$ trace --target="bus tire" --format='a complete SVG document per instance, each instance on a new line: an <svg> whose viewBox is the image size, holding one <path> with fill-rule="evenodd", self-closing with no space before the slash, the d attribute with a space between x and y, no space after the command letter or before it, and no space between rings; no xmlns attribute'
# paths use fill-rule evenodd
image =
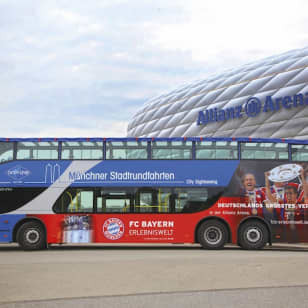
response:
<svg viewBox="0 0 308 308"><path fill-rule="evenodd" d="M203 222L198 229L198 240L204 249L219 249L223 248L227 241L228 237L228 231L224 223L221 222L217 220L209 220L204 222Z"/></svg>
<svg viewBox="0 0 308 308"><path fill-rule="evenodd" d="M243 249L252 250L262 249L267 243L269 238L269 233L265 224L261 222L256 220L251 220L253 221L248 221L246 222L240 227L239 232L239 244Z"/></svg>
<svg viewBox="0 0 308 308"><path fill-rule="evenodd" d="M33 221L29 221L31 222L26 222L19 227L17 234L17 241L21 247L25 250L38 250L46 248L46 237L45 232L41 224L37 222Z"/></svg>

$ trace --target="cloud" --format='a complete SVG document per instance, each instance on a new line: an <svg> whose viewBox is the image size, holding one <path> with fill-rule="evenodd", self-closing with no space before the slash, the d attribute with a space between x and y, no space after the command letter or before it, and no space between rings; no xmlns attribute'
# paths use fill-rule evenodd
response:
<svg viewBox="0 0 308 308"><path fill-rule="evenodd" d="M304 29L308 26L305 15L307 5L305 1L293 0L291 6L278 1L249 3L245 1L167 1L163 0L149 1L123 0L86 2L81 0L70 1L32 0L24 2L16 0L2 0L0 4L0 105L2 109L0 127L2 136L66 136L108 135L113 136L127 135L125 126L146 100L176 87L180 84L208 76L213 73L289 49L300 48L307 41Z"/></svg>
<svg viewBox="0 0 308 308"><path fill-rule="evenodd" d="M37 137L55 136L60 137L90 137L88 138L95 137L123 137L123 131L125 131L128 124L128 121L112 121L106 120L108 121L100 122L98 121L94 122L92 126L87 126L83 127L69 126L65 125L64 127L58 126L54 128L46 128L42 129ZM85 120L82 117L81 120Z"/></svg>
<svg viewBox="0 0 308 308"><path fill-rule="evenodd" d="M302 48L303 36L308 37L302 29L307 29L307 18L302 12L306 11L308 7L307 1L303 0L296 0L291 3L276 0L272 1L263 0L252 2L243 0L231 1L208 1L197 0L189 2L185 7L187 13L190 17L189 21L179 25L175 23L170 23L161 27L156 33L156 43L167 49L178 49L192 52L193 59L207 63L213 61L218 64L225 57L229 55L234 59L236 65L240 57L243 61L248 60L255 55L252 50L258 50L257 54L259 58L296 48ZM227 62L232 65L232 60Z"/></svg>

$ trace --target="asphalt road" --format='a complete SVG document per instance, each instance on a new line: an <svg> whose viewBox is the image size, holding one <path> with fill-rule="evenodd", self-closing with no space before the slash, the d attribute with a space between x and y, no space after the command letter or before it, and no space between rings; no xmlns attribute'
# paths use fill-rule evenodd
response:
<svg viewBox="0 0 308 308"><path fill-rule="evenodd" d="M287 307L308 307L308 246L279 246L259 251L247 251L231 246L219 251L202 250L198 245L162 245L158 246L132 245L122 245L112 246L102 245L78 246L53 246L49 250L34 252L24 252L14 245L0 245L0 307L74 307L95 306L114 307L196 307L200 306L215 307Z"/></svg>

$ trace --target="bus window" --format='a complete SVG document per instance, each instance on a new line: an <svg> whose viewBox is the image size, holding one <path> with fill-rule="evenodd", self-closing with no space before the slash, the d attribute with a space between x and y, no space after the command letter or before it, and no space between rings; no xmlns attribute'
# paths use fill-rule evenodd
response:
<svg viewBox="0 0 308 308"><path fill-rule="evenodd" d="M208 192L206 188L198 189L188 189L182 188L180 189L175 189L176 193L176 212L195 212L199 211L199 210L206 201L208 197Z"/></svg>
<svg viewBox="0 0 308 308"><path fill-rule="evenodd" d="M81 212L85 213L89 213L93 212L93 208L94 194L92 190L74 189L70 188L72 189L68 189L59 197L54 206L53 209L56 213L77 213Z"/></svg>
<svg viewBox="0 0 308 308"><path fill-rule="evenodd" d="M288 160L288 144L286 143L271 143L273 142L265 143L261 143L250 142L246 143L241 143L241 159L255 159L259 160L263 159L274 160Z"/></svg>
<svg viewBox="0 0 308 308"><path fill-rule="evenodd" d="M78 204L79 201L78 207L77 207L79 212L93 212L93 191L80 191L75 198Z"/></svg>
<svg viewBox="0 0 308 308"><path fill-rule="evenodd" d="M136 212L143 212L141 213L148 212L156 212L157 210L157 204L155 204L154 199L155 192L153 191L151 192L139 192L139 204L136 204L135 209L136 207Z"/></svg>
<svg viewBox="0 0 308 308"><path fill-rule="evenodd" d="M172 211L172 207L174 207L171 205L173 200L172 197L171 189L169 188L159 188L158 191L158 212L161 213L167 213Z"/></svg>
<svg viewBox="0 0 308 308"><path fill-rule="evenodd" d="M135 212L148 213L166 213L175 212L171 209L174 208L174 204L172 196L172 188L142 188L137 191L135 195L136 204L135 205Z"/></svg>
<svg viewBox="0 0 308 308"><path fill-rule="evenodd" d="M147 142L143 141L111 141L106 143L106 159L147 159L148 157L147 146Z"/></svg>
<svg viewBox="0 0 308 308"><path fill-rule="evenodd" d="M97 213L128 213L132 211L132 207L134 203L134 197L132 193L130 188L120 189L111 189L113 188L107 189L108 188L99 190L96 203L97 205Z"/></svg>
<svg viewBox="0 0 308 308"><path fill-rule="evenodd" d="M100 195L99 198L98 196L96 200L97 204L97 212L106 212L106 208L105 203L103 207L103 199Z"/></svg>
<svg viewBox="0 0 308 308"><path fill-rule="evenodd" d="M308 161L308 145L291 145L292 161Z"/></svg>
<svg viewBox="0 0 308 308"><path fill-rule="evenodd" d="M126 198L113 198L111 199L107 198L105 199L106 211L107 213L116 212L118 213L123 212L129 212L130 204L130 199Z"/></svg>
<svg viewBox="0 0 308 308"><path fill-rule="evenodd" d="M0 162L4 162L13 160L13 146L14 146L13 142L0 142Z"/></svg>
<svg viewBox="0 0 308 308"><path fill-rule="evenodd" d="M216 141L218 142L210 141L197 141L196 144L196 159L238 159L238 145L236 141L229 142L227 141Z"/></svg>
<svg viewBox="0 0 308 308"><path fill-rule="evenodd" d="M223 193L223 188L215 187L207 188L176 188L175 191L176 196L175 197L175 213L192 213L197 212L208 209L215 204L215 203Z"/></svg>
<svg viewBox="0 0 308 308"><path fill-rule="evenodd" d="M58 142L18 142L17 145L17 159L21 160L25 160L29 159L31 160L58 159Z"/></svg>
<svg viewBox="0 0 308 308"><path fill-rule="evenodd" d="M0 188L0 214L9 213L16 210L32 200L42 193L46 188L38 187L27 187L3 188L4 187Z"/></svg>
<svg viewBox="0 0 308 308"><path fill-rule="evenodd" d="M79 160L86 159L102 159L103 157L103 143L101 142L96 141L86 142L68 142L64 141L66 142L62 142L62 147L61 158L64 159L81 159Z"/></svg>
<svg viewBox="0 0 308 308"><path fill-rule="evenodd" d="M156 141L152 142L152 159L192 159L192 142L190 141Z"/></svg>

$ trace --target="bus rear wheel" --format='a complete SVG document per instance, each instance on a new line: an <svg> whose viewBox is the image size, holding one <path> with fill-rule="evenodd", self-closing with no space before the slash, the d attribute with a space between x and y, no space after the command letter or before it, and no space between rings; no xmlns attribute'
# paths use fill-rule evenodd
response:
<svg viewBox="0 0 308 308"><path fill-rule="evenodd" d="M46 238L44 230L40 223L34 221L30 221L23 224L21 226L18 230L17 235L17 240L20 246L25 250L38 250L46 248Z"/></svg>
<svg viewBox="0 0 308 308"><path fill-rule="evenodd" d="M243 249L252 250L262 249L267 243L269 238L269 234L267 228L264 223L263 223L259 221L252 220L254 221L248 221L243 224L240 228L239 233L239 244Z"/></svg>
<svg viewBox="0 0 308 308"><path fill-rule="evenodd" d="M200 227L198 229L198 240L202 247L206 249L221 249L226 244L228 237L228 231L225 225L221 222L217 220L210 220L202 223Z"/></svg>

